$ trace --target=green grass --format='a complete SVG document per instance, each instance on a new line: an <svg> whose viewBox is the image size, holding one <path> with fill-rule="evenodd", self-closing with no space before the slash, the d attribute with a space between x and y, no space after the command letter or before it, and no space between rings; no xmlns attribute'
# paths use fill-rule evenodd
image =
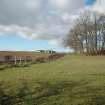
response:
<svg viewBox="0 0 105 105"><path fill-rule="evenodd" d="M105 105L105 57L103 56L67 56L57 61L48 63L36 64L31 65L28 67L11 67L3 69L0 70L0 105Z"/></svg>

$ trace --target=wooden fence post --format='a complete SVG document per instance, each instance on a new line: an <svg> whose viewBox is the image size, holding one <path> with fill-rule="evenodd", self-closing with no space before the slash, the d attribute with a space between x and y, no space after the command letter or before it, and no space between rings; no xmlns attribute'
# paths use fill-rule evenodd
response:
<svg viewBox="0 0 105 105"><path fill-rule="evenodd" d="M15 57L14 61L16 62L14 62L16 66L17 62L17 57L15 55L14 59Z"/></svg>
<svg viewBox="0 0 105 105"><path fill-rule="evenodd" d="M25 60L25 64L27 64L27 60L25 56L24 62Z"/></svg>
<svg viewBox="0 0 105 105"><path fill-rule="evenodd" d="M22 58L20 56L20 66L22 63Z"/></svg>

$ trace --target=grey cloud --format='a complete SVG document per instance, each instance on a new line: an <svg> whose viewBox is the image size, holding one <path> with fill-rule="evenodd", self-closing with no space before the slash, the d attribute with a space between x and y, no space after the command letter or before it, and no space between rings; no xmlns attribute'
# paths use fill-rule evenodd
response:
<svg viewBox="0 0 105 105"><path fill-rule="evenodd" d="M11 34L18 35L25 38L31 39L35 39L52 40L62 39L63 35L67 33L71 24L72 20L73 14L75 14L78 9L85 7L84 0L78 0L78 3L77 0L53 0L53 3L52 0L0 0L0 33L3 34ZM58 3L57 5L55 4ZM63 4L64 2L64 6Z"/></svg>
<svg viewBox="0 0 105 105"><path fill-rule="evenodd" d="M103 14L105 14L105 0L96 0L96 1L92 7L91 8L90 6L91 10L99 12Z"/></svg>

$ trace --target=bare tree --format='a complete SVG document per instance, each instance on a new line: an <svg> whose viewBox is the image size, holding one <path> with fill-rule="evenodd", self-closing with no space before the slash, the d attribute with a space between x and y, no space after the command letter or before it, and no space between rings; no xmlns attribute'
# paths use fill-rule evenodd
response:
<svg viewBox="0 0 105 105"><path fill-rule="evenodd" d="M105 16L101 14L91 12L87 11L88 12L83 13L80 17L76 22L76 23L72 29L70 31L66 39L66 45L75 50L75 52L83 53L85 52L87 54L98 54L100 52L104 52L105 50Z"/></svg>

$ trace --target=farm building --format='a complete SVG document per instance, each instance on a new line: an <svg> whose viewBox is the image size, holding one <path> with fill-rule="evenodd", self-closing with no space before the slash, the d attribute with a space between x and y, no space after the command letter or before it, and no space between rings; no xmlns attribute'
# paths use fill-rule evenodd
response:
<svg viewBox="0 0 105 105"><path fill-rule="evenodd" d="M7 63L12 64L24 64L22 63L26 64L27 63L36 61L38 58L49 58L47 57L51 54L43 54L34 52L30 52L18 51L0 51L0 64L6 63L9 64Z"/></svg>
<svg viewBox="0 0 105 105"><path fill-rule="evenodd" d="M55 54L56 52L57 51L49 50L37 50L36 52L47 54Z"/></svg>

